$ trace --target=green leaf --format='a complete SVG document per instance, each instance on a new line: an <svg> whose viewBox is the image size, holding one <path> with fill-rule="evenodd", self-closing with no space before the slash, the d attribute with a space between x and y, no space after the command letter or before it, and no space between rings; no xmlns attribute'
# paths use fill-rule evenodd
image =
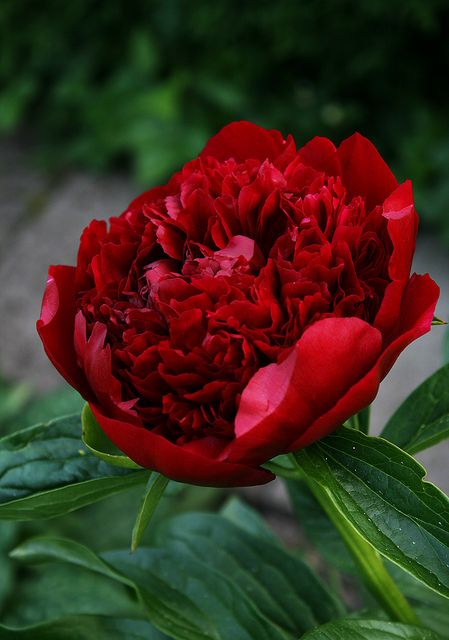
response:
<svg viewBox="0 0 449 640"><path fill-rule="evenodd" d="M201 562L239 586L266 617L288 634L297 635L314 626L344 614L344 608L303 561L287 552L277 543L249 533L218 515L208 514L185 514L174 518L159 528L159 541L172 552L182 552L183 556Z"/></svg>
<svg viewBox="0 0 449 640"><path fill-rule="evenodd" d="M327 562L341 571L348 574L354 574L356 570L354 562L337 530L304 482L287 480L285 483L298 521L304 530L310 542ZM420 621L426 626L434 630L447 640L449 640L449 609L447 599L432 590L396 565L389 563L388 570L401 591L409 600Z"/></svg>
<svg viewBox="0 0 449 640"><path fill-rule="evenodd" d="M436 593L397 566L390 564L389 571L395 582L410 602L420 621L423 625L436 632L445 640L449 640L449 606L446 598Z"/></svg>
<svg viewBox="0 0 449 640"><path fill-rule="evenodd" d="M106 617L83 615L69 617L20 628L0 625L0 637L4 640L37 640L87 640L169 640L167 636L162 634L146 621L113 617Z"/></svg>
<svg viewBox="0 0 449 640"><path fill-rule="evenodd" d="M298 471L295 464L293 464L289 453L284 455L280 455L273 458L262 466L273 473L283 478L289 478L298 479Z"/></svg>
<svg viewBox="0 0 449 640"><path fill-rule="evenodd" d="M223 506L220 512L222 516L241 529L254 536L263 538L269 542L278 544L279 542L276 536L259 514L246 503L236 496L232 496Z"/></svg>
<svg viewBox="0 0 449 640"><path fill-rule="evenodd" d="M324 559L332 566L345 573L353 574L355 570L355 564L340 535L316 499L303 481L299 480L284 480L297 521L303 530L308 540L317 550Z"/></svg>
<svg viewBox="0 0 449 640"><path fill-rule="evenodd" d="M413 454L436 444L449 436L449 365L448 363L431 376L415 390L410 395L389 420L381 435L405 450Z"/></svg>
<svg viewBox="0 0 449 640"><path fill-rule="evenodd" d="M396 585L387 571L380 555L372 545L364 539L353 525L336 506L326 489L309 477L305 477L308 486L323 508L342 537L355 562L361 579L366 587L376 600L390 616L392 621L408 624L419 624L419 620L407 601Z"/></svg>
<svg viewBox="0 0 449 640"><path fill-rule="evenodd" d="M303 636L302 640L441 640L439 636L431 630L422 628L417 626L400 624L383 621L369 620L352 620L346 619L332 622L307 633Z"/></svg>
<svg viewBox="0 0 449 640"><path fill-rule="evenodd" d="M152 624L169 636L178 640L227 640L232 637L241 640L295 640L304 631L345 613L343 607L304 563L281 548L279 544L250 534L218 515L190 514L176 517L159 529L157 537L160 546L156 548L139 548L133 555L126 551L107 552L99 556L74 541L59 539L34 539L23 544L13 554L23 561L63 561L90 569L133 587Z"/></svg>
<svg viewBox="0 0 449 640"><path fill-rule="evenodd" d="M132 531L131 550L133 553L140 544L143 534L151 519L163 495L169 481L167 478L157 473L153 473L149 479L139 507L138 514Z"/></svg>
<svg viewBox="0 0 449 640"><path fill-rule="evenodd" d="M229 577L218 572L210 563L210 558L205 556L200 560L189 556L184 550L171 547L158 549L140 548L132 555L127 551L105 553L104 558L119 571L135 580L141 589L151 622L163 631L179 640L211 638L222 640L230 638L238 638L242 640L296 640L296 637L279 628L259 610L233 577ZM174 627L179 625L179 612L184 610L184 616L193 622L192 629ZM167 619L163 626L161 618L155 619L162 614ZM186 603L180 609L180 599L181 595ZM156 593L160 598L159 604L154 601ZM152 584L156 576L161 582ZM164 585L165 595L161 591ZM198 609L195 615L194 606Z"/></svg>
<svg viewBox="0 0 449 640"><path fill-rule="evenodd" d="M81 416L82 426L82 439L87 448L96 456L113 466L123 467L130 469L142 469L142 467L123 454L106 435L100 427L87 402L83 408Z"/></svg>
<svg viewBox="0 0 449 640"><path fill-rule="evenodd" d="M306 475L321 485L336 508L361 536L383 555L441 594L449 598L449 499L435 486L422 480L426 471L416 460L392 444L380 438L369 437L353 429L341 428L338 432L295 454L297 460Z"/></svg>
<svg viewBox="0 0 449 640"><path fill-rule="evenodd" d="M61 561L88 569L117 581L133 589L151 622L160 630L176 640L224 640L217 634L207 612L203 612L190 597L190 593L185 593L184 588L178 589L171 586L171 576L166 577L163 571L168 570L179 576L179 569L174 561L166 553L156 550L149 552L139 550L131 556L128 550L123 552L110 552L100 557L86 547L74 541L60 538L35 538L24 543L14 551L14 558L27 562ZM194 583L188 575L182 579L189 584Z"/></svg>
<svg viewBox="0 0 449 640"><path fill-rule="evenodd" d="M81 425L80 417L75 415L58 419L46 424L37 425L12 434L0 439L0 519L30 520L57 516L74 510L146 482L148 478L148 471L130 471L113 467L100 460L86 449L80 441Z"/></svg>
<svg viewBox="0 0 449 640"><path fill-rule="evenodd" d="M381 612L385 609L393 620L407 624L416 624L421 618L417 617L397 586L395 581L391 579L377 552L360 536L326 497L327 493L315 482L309 489L305 481L288 481L286 483L295 512L307 535L329 565L335 567L341 571L359 578L358 585L359 594L370 606L372 601L369 595L373 596L382 606ZM325 502L321 504L312 492L312 486L314 490L321 489L317 494ZM403 574L405 573L394 564L390 565ZM375 615L367 615L363 617L372 618L377 617L378 611ZM330 508L334 515L325 513ZM440 597L433 593L436 598Z"/></svg>
<svg viewBox="0 0 449 640"><path fill-rule="evenodd" d="M14 591L2 618L3 624L20 627L63 618L70 615L98 615L145 619L144 611L137 601L135 595L127 586L81 567L58 563L29 568L16 582Z"/></svg>
<svg viewBox="0 0 449 640"><path fill-rule="evenodd" d="M13 522L0 522L0 599L0 614L13 589L14 578L14 574L11 560L8 558L7 553L13 544L17 534L17 523Z"/></svg>

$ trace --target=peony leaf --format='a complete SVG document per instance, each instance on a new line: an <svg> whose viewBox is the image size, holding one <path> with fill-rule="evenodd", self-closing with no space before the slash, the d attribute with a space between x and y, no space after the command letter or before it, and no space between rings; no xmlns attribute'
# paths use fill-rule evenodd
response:
<svg viewBox="0 0 449 640"><path fill-rule="evenodd" d="M7 555L7 552L11 547L13 545L18 532L18 525L14 522L0 522L0 601L0 612L8 601L14 588L14 573L12 563L10 559Z"/></svg>
<svg viewBox="0 0 449 640"><path fill-rule="evenodd" d="M98 574L84 568L61 563L52 563L33 567L33 571L21 572L20 579L16 580L13 594L3 612L1 622L12 627L21 627L40 624L50 620L60 620L68 616L88 615L93 616L116 616L122 618L133 618L144 619L145 615L134 594L128 587L103 575ZM14 562L16 571L18 564Z"/></svg>
<svg viewBox="0 0 449 640"><path fill-rule="evenodd" d="M423 625L435 631L445 640L449 640L449 610L447 598L436 593L421 582L417 581L414 577L397 566L390 563L388 568L395 582L410 602L420 621Z"/></svg>
<svg viewBox="0 0 449 640"><path fill-rule="evenodd" d="M0 625L0 637L5 640L36 640L37 637L41 640L86 640L168 640L168 637L162 634L144 620L120 618L108 616L79 615L21 627L15 627Z"/></svg>
<svg viewBox="0 0 449 640"><path fill-rule="evenodd" d="M143 534L151 519L163 495L169 481L167 478L157 473L153 473L149 479L139 507L138 514L132 531L131 550L133 553L140 544Z"/></svg>
<svg viewBox="0 0 449 640"><path fill-rule="evenodd" d="M87 569L116 581L132 589L135 593L144 611L156 627L168 633L170 637L183 640L219 640L209 621L195 604L183 593L172 589L165 577L160 577L151 568L144 570L137 565L134 572L126 573L115 567L113 562L107 561L106 556L112 556L116 554L105 554L102 558L88 548L72 540L61 538L42 537L29 540L15 549L11 556L23 562L46 562L50 561L63 562ZM125 555L129 556L128 550Z"/></svg>
<svg viewBox="0 0 449 640"><path fill-rule="evenodd" d="M88 404L86 403L81 413L82 429L82 440L86 447L95 455L109 464L115 466L132 469L142 469L142 467L123 454L106 435L100 427Z"/></svg>
<svg viewBox="0 0 449 640"><path fill-rule="evenodd" d="M236 526L242 529L251 535L262 538L272 543L278 543L279 541L268 525L255 510L236 496L232 496L226 502L220 510L220 514Z"/></svg>
<svg viewBox="0 0 449 640"><path fill-rule="evenodd" d="M286 484L295 513L311 544L313 544L330 565L335 567L347 574L355 574L355 565L337 530L304 482L287 480ZM396 565L388 563L387 568L401 591L408 599L419 620L426 626L440 634L442 638L449 640L449 609L447 599L432 590Z"/></svg>
<svg viewBox="0 0 449 640"><path fill-rule="evenodd" d="M296 518L309 541L329 564L344 573L352 574L356 573L356 567L352 558L340 535L308 487L302 480L284 480Z"/></svg>
<svg viewBox="0 0 449 640"><path fill-rule="evenodd" d="M236 583L262 612L286 632L296 636L312 627L344 614L344 607L303 561L284 550L276 540L269 540L258 531L256 535L250 533L219 515L194 513L181 515L173 518L159 528L157 541L172 553L179 553L185 558L207 564L221 575Z"/></svg>
<svg viewBox="0 0 449 640"><path fill-rule="evenodd" d="M229 637L237 637L243 640L255 640L259 636L249 634L238 619L238 615L246 614L246 625L261 633L260 640L287 640L286 636L273 633L272 637L248 603L241 600L230 585L220 585L220 580L216 579L212 592L210 582L211 576L205 565L190 563L187 567L178 554L170 554L161 549L140 549L131 556L128 551L108 552L101 557L73 540L50 538L34 538L21 545L14 553L15 557L27 562L44 561L60 561L84 567L117 580L133 589L152 624L175 640L225 640ZM216 618L210 609L215 600L220 603L222 620ZM217 631L221 626L230 632L228 636Z"/></svg>
<svg viewBox="0 0 449 640"><path fill-rule="evenodd" d="M441 368L426 380L410 395L389 420L381 435L405 450L413 454L436 444L449 436L449 363Z"/></svg>
<svg viewBox="0 0 449 640"><path fill-rule="evenodd" d="M90 569L130 587L135 591L151 623L174 640L227 640L232 637L241 640L294 640L307 630L344 614L344 608L301 560L282 549L279 543L247 532L220 515L188 514L172 519L158 530L157 539L159 546L155 548L139 548L133 555L127 550L104 553L100 556L76 542L57 538L36 538L22 544L12 555L23 561L64 562Z"/></svg>
<svg viewBox="0 0 449 640"><path fill-rule="evenodd" d="M423 480L426 471L416 460L394 445L380 438L369 437L353 429L341 428L338 432L296 453L295 456L304 474L322 486L334 506L356 531L380 553L440 594L449 597L449 499L438 488Z"/></svg>
<svg viewBox="0 0 449 640"><path fill-rule="evenodd" d="M0 519L29 520L52 517L67 513L148 481L149 471L131 471L110 466L89 452L80 441L81 421L79 415L74 415L57 419L46 424L40 424L17 432L0 439Z"/></svg>
<svg viewBox="0 0 449 640"><path fill-rule="evenodd" d="M371 620L352 620L346 619L332 622L307 633L303 636L302 640L441 640L440 636L428 629L412 625L406 625L383 621Z"/></svg>

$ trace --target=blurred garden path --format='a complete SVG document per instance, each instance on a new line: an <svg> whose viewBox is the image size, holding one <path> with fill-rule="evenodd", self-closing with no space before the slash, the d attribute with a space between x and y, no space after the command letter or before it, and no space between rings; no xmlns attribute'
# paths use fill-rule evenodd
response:
<svg viewBox="0 0 449 640"><path fill-rule="evenodd" d="M0 215L1 223L0 246L0 306L2 313L0 329L0 374L10 380L24 380L43 391L61 384L59 376L47 360L35 331L35 321L38 316L48 265L52 263L74 263L79 236L84 226L93 218L104 218L120 213L136 194L136 187L124 176L97 177L80 173L72 173L52 182L33 169L27 158L27 147L16 141L2 141L0 145ZM432 332L414 344L402 355L385 382L373 406L373 427L376 432L410 391L442 364L442 344L445 327L434 327ZM449 255L434 238L424 235L419 238L415 264L416 271L422 273L429 271L441 287L442 293L437 313L439 317L449 319ZM430 479L449 492L449 441L441 446L429 450L422 455Z"/></svg>

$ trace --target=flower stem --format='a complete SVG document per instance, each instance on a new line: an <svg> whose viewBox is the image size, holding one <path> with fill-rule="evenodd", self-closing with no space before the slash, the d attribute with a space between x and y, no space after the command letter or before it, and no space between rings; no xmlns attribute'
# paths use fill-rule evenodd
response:
<svg viewBox="0 0 449 640"><path fill-rule="evenodd" d="M390 616L394 620L402 623L419 625L420 621L386 569L380 555L357 531L338 509L326 488L304 474L299 463L294 454L291 454L291 459L295 464L298 474L308 487L311 492L331 521L339 533L352 556L357 566L364 583L369 591Z"/></svg>

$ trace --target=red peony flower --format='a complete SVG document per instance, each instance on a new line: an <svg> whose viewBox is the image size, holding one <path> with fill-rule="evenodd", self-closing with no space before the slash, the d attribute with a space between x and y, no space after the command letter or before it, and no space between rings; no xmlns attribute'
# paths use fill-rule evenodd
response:
<svg viewBox="0 0 449 640"><path fill-rule="evenodd" d="M232 123L210 140L198 158L186 164L166 185L149 190L133 201L125 212L107 223L94 220L82 234L76 267L52 266L37 327L48 356L69 383L85 397L105 434L130 458L173 479L198 484L224 486L260 484L274 477L259 466L274 456L301 448L335 430L343 421L372 402L382 380L406 345L429 330L439 290L429 276L409 275L418 225L410 182L399 184L370 141L357 134L344 141L337 150L327 138L315 138L297 151L293 139L246 122Z"/></svg>

